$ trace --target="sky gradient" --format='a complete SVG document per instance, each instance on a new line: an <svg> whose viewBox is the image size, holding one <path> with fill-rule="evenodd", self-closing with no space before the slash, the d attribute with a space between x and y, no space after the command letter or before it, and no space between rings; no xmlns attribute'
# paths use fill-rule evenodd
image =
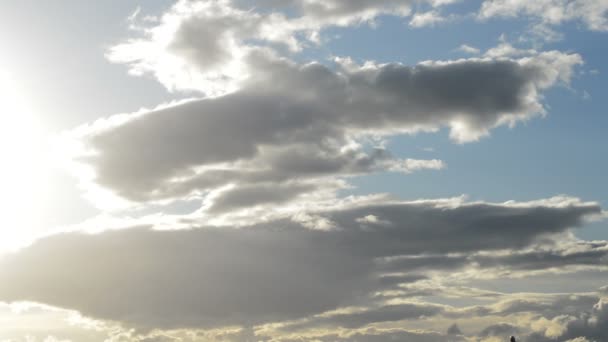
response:
<svg viewBox="0 0 608 342"><path fill-rule="evenodd" d="M0 342L304 341L507 341L511 334L526 342L599 342L608 340L608 239L607 134L605 61L608 54L608 3L603 0L546 0L530 2L511 0L245 0L61 2L51 4L27 0L0 3L0 95L3 223L0 233Z"/></svg>

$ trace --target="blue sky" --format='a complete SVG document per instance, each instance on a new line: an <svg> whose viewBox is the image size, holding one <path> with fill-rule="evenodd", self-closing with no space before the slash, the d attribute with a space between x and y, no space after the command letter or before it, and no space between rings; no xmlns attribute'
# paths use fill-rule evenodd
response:
<svg viewBox="0 0 608 342"><path fill-rule="evenodd" d="M601 342L606 336L608 236L606 225L608 201L606 145L607 108L608 5L602 0L544 0L532 3L509 0L442 1L245 0L53 2L8 1L0 5L0 104L2 135L4 228L0 228L0 314L0 341L250 341L502 341L514 334L526 341Z"/></svg>

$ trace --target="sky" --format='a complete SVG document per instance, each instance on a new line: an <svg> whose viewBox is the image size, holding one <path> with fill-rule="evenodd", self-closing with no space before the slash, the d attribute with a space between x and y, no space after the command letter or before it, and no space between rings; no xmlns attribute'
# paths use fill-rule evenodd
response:
<svg viewBox="0 0 608 342"><path fill-rule="evenodd" d="M0 206L0 342L20 342L335 341L488 342L507 341L511 335L525 342L599 342L608 340L608 201L606 145L607 108L608 2L603 0L238 0L8 1L0 2L0 151L2 156Z"/></svg>

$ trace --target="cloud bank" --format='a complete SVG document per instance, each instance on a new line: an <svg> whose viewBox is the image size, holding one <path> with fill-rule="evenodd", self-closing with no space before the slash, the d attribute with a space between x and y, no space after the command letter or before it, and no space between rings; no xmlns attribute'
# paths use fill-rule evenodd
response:
<svg viewBox="0 0 608 342"><path fill-rule="evenodd" d="M280 320L302 318L370 299L370 294L380 287L383 274L423 274L444 269L442 261L455 253L474 253L526 248L534 244L547 244L547 252L529 252L518 256L482 255L461 261L460 267L474 266L484 270L502 267L525 270L551 268L547 263L602 266L606 259L606 245L579 246L580 251L560 251L548 238L580 224L585 217L601 210L595 203L574 202L565 206L561 202L502 204L443 201L363 203L312 213L331 222L331 230L318 230L289 219L241 228L219 227L199 227L190 230L164 231L136 228L95 234L67 233L46 238L19 252L2 260L0 276L8 281L0 290L0 299L7 301L33 301L71 309L96 318L126 322L145 328L182 328L261 324ZM397 306L390 309L387 320L408 318L399 312L413 310L412 317L435 314L441 310L414 306ZM336 317L348 327L362 326L386 314L371 312L372 319L360 315ZM359 218L371 216L379 218L361 223ZM427 254L438 255L435 259L424 259ZM414 257L415 263L406 262Z"/></svg>

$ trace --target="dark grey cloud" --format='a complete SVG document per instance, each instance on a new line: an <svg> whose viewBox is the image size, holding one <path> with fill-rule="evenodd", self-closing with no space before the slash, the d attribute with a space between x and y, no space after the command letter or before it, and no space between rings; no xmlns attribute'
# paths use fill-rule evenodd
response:
<svg viewBox="0 0 608 342"><path fill-rule="evenodd" d="M455 323L454 322L447 330L447 335L462 335L462 332L458 325Z"/></svg>
<svg viewBox="0 0 608 342"><path fill-rule="evenodd" d="M417 270L422 271L426 269L431 265L437 270L449 270L458 269L470 264L469 258L466 256L453 256L441 254L442 255L425 255L403 256L394 258L385 263L384 266L387 271L393 271L393 272L402 270L415 271Z"/></svg>
<svg viewBox="0 0 608 342"><path fill-rule="evenodd" d="M408 162L392 157L389 152L381 148L367 152L357 143L362 137L370 134L384 136L450 126L452 138L462 142L476 139L486 134L495 126L528 118L543 111L538 92L553 84L581 59L576 55L551 53L521 60L506 60L473 59L441 63L425 63L412 67L396 64L346 68L339 72L319 64L299 65L274 59L263 53L254 53L249 58L256 71L239 91L220 97L193 101L132 116L119 125L113 124L103 128L103 124L82 128L78 132L88 131L81 138L94 154L79 159L95 168L98 183L131 200L141 201L166 198L194 191L206 191L228 183L250 182L249 178L261 177L269 181L322 177L339 177L385 169L408 172ZM441 161L420 161L419 168L441 168Z"/></svg>
<svg viewBox="0 0 608 342"><path fill-rule="evenodd" d="M370 288L371 261L343 254L326 247L316 248L313 242L320 237L303 231L284 231L278 226L277 231L254 229L249 230L205 229L182 231L155 231L139 229L106 232L99 235L65 234L45 239L14 256L3 259L3 279L13 279L1 291L3 300L26 300L79 310L83 314L102 319L121 321L146 328L212 327L230 324L249 324L304 316L334 308Z"/></svg>
<svg viewBox="0 0 608 342"><path fill-rule="evenodd" d="M140 200L164 198L176 198L190 194L193 190L204 191L210 191L231 184L237 187L234 191L238 191L238 187L265 189L270 190L269 184L274 184L277 192L284 188L289 193L296 195L299 189L330 191L344 187L332 177L336 175L350 176L388 169L403 172L412 172L426 168L435 169L443 167L442 161L436 160L415 160L409 159L401 161L393 157L385 148L374 148L369 152L365 152L358 149L351 149L344 151L337 151L334 147L314 145L310 146L300 145L285 149L277 148L261 150L256 161L245 165L224 168L220 166L186 176L178 181L170 181L159 184L157 189L144 195L135 193L123 194L133 199ZM278 194L269 196L285 196L286 200L295 197ZM253 205L263 203L258 203L249 203Z"/></svg>
<svg viewBox="0 0 608 342"><path fill-rule="evenodd" d="M362 301L372 301L371 294L387 286L382 261L395 256L423 253L456 253L499 250L527 246L548 234L555 234L580 224L583 218L600 210L596 204L575 203L565 206L535 203L506 204L434 202L356 203L312 213L334 222L331 230L315 230L290 220L280 220L237 229L226 227L202 227L190 230L160 231L145 229L127 229L96 234L66 233L46 238L0 261L0 278L6 280L0 288L0 301L31 301L77 310L88 316L121 322L141 328L215 327L236 324L246 325L307 317ZM377 320L388 321L437 313L436 308L418 307L414 305L370 310L349 320L344 316L336 324L356 326ZM357 218L374 215L384 222L373 227ZM415 268L414 276L437 267L430 262L425 269Z"/></svg>
<svg viewBox="0 0 608 342"><path fill-rule="evenodd" d="M218 195L213 198L211 205L207 211L212 214L224 212L257 205L278 204L283 204L305 193L311 192L317 188L318 184L301 184L303 183L287 184L264 183L260 184L240 186L229 190L223 191Z"/></svg>
<svg viewBox="0 0 608 342"><path fill-rule="evenodd" d="M558 268L568 266L608 266L608 246L606 243L580 242L574 246L575 250L562 250L556 249L540 251L532 251L521 253L510 253L509 255L497 256L476 256L469 259L477 264L482 268L499 267L503 267L509 270L533 270L554 268Z"/></svg>
<svg viewBox="0 0 608 342"><path fill-rule="evenodd" d="M182 56L189 61L196 61L196 65L201 71L214 70L226 60L231 58L232 52L229 45L229 37L225 37L236 28L240 29L240 25L236 18L214 16L214 17L201 18L194 17L184 21L176 33L174 39L169 46L168 50L178 55ZM205 23L201 26L199 23Z"/></svg>
<svg viewBox="0 0 608 342"><path fill-rule="evenodd" d="M546 342L571 341L575 342L598 341L605 341L608 337L608 312L605 298L596 298L590 305L587 300L586 306L577 305L576 311L565 310L558 303L554 303L553 309L540 311L541 315L536 318L545 319L547 313L550 321L545 321L554 327L551 329L538 329L539 331L523 334L522 340L536 342ZM559 301L563 303L564 298L560 298Z"/></svg>
<svg viewBox="0 0 608 342"><path fill-rule="evenodd" d="M365 229L368 237L358 249L361 253L381 251L383 256L394 256L406 254L467 252L483 250L493 250L515 248L527 246L541 235L559 233L570 227L581 224L581 215L598 213L600 209L592 206L567 206L562 208L545 206L539 203L535 205L514 206L484 203L482 202L458 205L452 208L446 202L444 207L437 201L422 202L406 205L398 202L377 204L371 203L361 206L353 206L349 208L330 210L321 214L340 227L348 228L361 226L357 219L372 215L384 222L371 229L367 223ZM411 253L402 253L405 246Z"/></svg>
<svg viewBox="0 0 608 342"><path fill-rule="evenodd" d="M568 322L566 332L559 338L572 339L579 337L584 337L590 340L602 341L608 339L608 303L605 298L601 298L593 307L590 314L591 315L579 314L578 320L575 320Z"/></svg>
<svg viewBox="0 0 608 342"><path fill-rule="evenodd" d="M606 270L608 265L608 254L606 242L592 242L574 241L556 245L552 243L548 245L541 243L523 251L517 251L510 248L503 251L459 254L430 254L410 255L388 258L379 263L379 267L386 272L424 272L429 269L440 272L451 273L459 270L464 271L476 271L483 272L482 276L498 278L509 277L519 278L529 275L549 272L554 273L573 273L584 269L591 268L598 270ZM405 285L410 282L405 278L403 282L399 282L399 276L389 277L393 282L386 281L386 286L398 286L399 290L394 296L409 296L430 295L439 290L421 289L416 286Z"/></svg>
<svg viewBox="0 0 608 342"><path fill-rule="evenodd" d="M487 327L482 330L478 335L482 337L495 336L502 336L517 335L520 330L515 326L508 323L499 323Z"/></svg>
<svg viewBox="0 0 608 342"><path fill-rule="evenodd" d="M589 294L577 295L557 295L542 299L536 298L522 298L510 299L500 303L490 310L495 314L503 316L527 312L539 314L547 318L552 319L561 315L575 315L592 307L599 300L596 295Z"/></svg>

